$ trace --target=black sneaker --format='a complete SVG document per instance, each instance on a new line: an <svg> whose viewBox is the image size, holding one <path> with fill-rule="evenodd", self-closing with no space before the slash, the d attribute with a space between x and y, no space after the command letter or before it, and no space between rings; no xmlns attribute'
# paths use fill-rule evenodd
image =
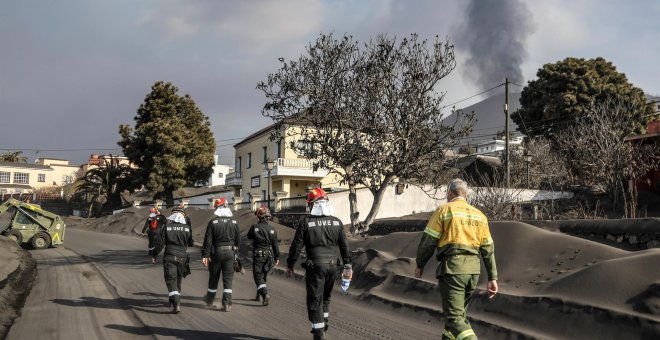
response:
<svg viewBox="0 0 660 340"><path fill-rule="evenodd" d="M232 311L231 310L231 305L226 304L222 306L221 311L228 312Z"/></svg>

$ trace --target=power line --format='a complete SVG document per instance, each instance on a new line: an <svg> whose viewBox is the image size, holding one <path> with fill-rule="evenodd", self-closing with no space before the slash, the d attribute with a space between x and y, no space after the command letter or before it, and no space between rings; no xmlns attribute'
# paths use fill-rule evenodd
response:
<svg viewBox="0 0 660 340"><path fill-rule="evenodd" d="M239 138L234 138L215 140L216 143L219 142L229 141L236 140L244 139L246 137L237 137Z"/></svg>
<svg viewBox="0 0 660 340"><path fill-rule="evenodd" d="M504 83L502 83L491 88L471 96L455 102L449 104L441 107L441 109L443 109L454 105L465 101L473 98L491 91L504 85Z"/></svg>

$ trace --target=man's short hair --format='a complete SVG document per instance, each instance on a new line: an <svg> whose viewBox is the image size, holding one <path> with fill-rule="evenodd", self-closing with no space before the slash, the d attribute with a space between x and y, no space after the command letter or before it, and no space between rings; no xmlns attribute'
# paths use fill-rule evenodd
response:
<svg viewBox="0 0 660 340"><path fill-rule="evenodd" d="M467 197L468 191L468 186L466 182L461 179L457 178L452 180L448 183L447 187L447 191L463 197Z"/></svg>

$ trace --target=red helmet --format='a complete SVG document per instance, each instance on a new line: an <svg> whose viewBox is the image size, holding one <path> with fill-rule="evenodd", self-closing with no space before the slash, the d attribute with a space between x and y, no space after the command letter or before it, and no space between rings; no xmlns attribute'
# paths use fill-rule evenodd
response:
<svg viewBox="0 0 660 340"><path fill-rule="evenodd" d="M220 198L215 200L214 204L214 208L216 208L220 206L226 206L227 203L225 198L223 197Z"/></svg>
<svg viewBox="0 0 660 340"><path fill-rule="evenodd" d="M262 206L255 211L255 215L260 219L264 218L271 217L270 211L268 207L264 205L265 206Z"/></svg>
<svg viewBox="0 0 660 340"><path fill-rule="evenodd" d="M321 199L328 199L328 197L326 193L322 188L318 187L315 188L311 190L307 196L307 204L309 205L313 204L316 200Z"/></svg>
<svg viewBox="0 0 660 340"><path fill-rule="evenodd" d="M151 209L150 207L150 213L159 214L159 212L157 208L156 207L152 207Z"/></svg>

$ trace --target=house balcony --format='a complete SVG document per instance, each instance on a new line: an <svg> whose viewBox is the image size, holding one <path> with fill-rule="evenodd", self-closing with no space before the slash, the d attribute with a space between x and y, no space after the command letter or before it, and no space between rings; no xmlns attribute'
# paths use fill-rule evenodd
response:
<svg viewBox="0 0 660 340"><path fill-rule="evenodd" d="M242 173L240 172L232 172L227 174L225 181L225 185L227 186L234 187L242 187Z"/></svg>
<svg viewBox="0 0 660 340"><path fill-rule="evenodd" d="M286 176L286 177L309 178L320 179L326 177L330 173L326 170L319 169L314 172L311 161L307 159L297 159L277 158L275 162L274 166L270 174L271 177L281 177ZM268 173L265 169L262 174L263 177L268 177Z"/></svg>

